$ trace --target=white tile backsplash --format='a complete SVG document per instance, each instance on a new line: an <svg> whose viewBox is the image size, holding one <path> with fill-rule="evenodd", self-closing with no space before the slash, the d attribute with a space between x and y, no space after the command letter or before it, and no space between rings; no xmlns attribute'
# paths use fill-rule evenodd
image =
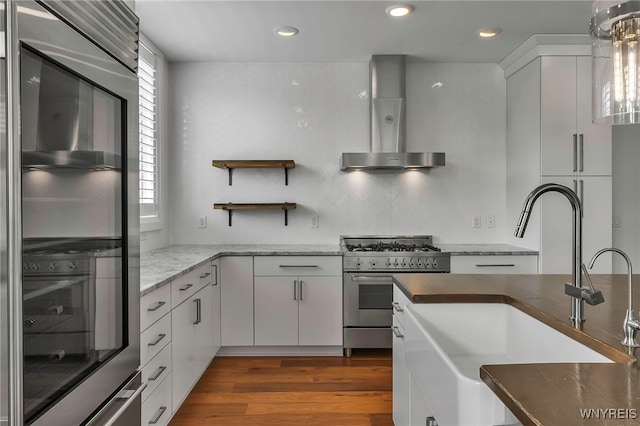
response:
<svg viewBox="0 0 640 426"><path fill-rule="evenodd" d="M169 143L170 226L172 243L218 244L245 243L336 243L340 234L433 234L439 243L487 243L503 241L506 190L505 121L505 83L501 69L495 64L433 64L408 62L407 67L407 148L412 151L441 151L446 153L447 166L425 172L340 172L339 167L341 152L367 152L369 145L369 72L367 63L325 63L303 64L281 63L181 63L170 65L170 121ZM228 186L227 171L211 167L213 159L294 159L297 167L289 172L289 186L284 186L284 172L280 170L239 169L233 173L233 186ZM283 213L276 211L234 212L232 228L228 226L228 213L212 209L215 202L298 202L298 209L289 212L289 226L285 227ZM496 216L496 228L471 229L472 215ZM198 229L198 216L208 216L208 228ZM319 216L319 228L310 227L312 215ZM444 82L440 89L431 88L436 81Z"/></svg>

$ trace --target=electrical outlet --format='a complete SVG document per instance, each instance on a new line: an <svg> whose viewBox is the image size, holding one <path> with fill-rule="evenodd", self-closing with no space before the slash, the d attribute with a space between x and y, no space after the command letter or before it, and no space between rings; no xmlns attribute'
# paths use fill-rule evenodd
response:
<svg viewBox="0 0 640 426"><path fill-rule="evenodd" d="M472 225L473 228L480 228L481 226L481 216L473 216Z"/></svg>
<svg viewBox="0 0 640 426"><path fill-rule="evenodd" d="M199 218L198 227L201 228L206 228L207 226L207 217L205 216L200 216Z"/></svg>
<svg viewBox="0 0 640 426"><path fill-rule="evenodd" d="M487 217L487 227L490 228L495 228L495 217L494 215L490 215L488 216Z"/></svg>
<svg viewBox="0 0 640 426"><path fill-rule="evenodd" d="M311 218L310 227L314 228L318 228L319 226L319 219L318 215L312 215Z"/></svg>
<svg viewBox="0 0 640 426"><path fill-rule="evenodd" d="M621 220L621 216L613 216L612 225L613 228L621 228L622 226Z"/></svg>

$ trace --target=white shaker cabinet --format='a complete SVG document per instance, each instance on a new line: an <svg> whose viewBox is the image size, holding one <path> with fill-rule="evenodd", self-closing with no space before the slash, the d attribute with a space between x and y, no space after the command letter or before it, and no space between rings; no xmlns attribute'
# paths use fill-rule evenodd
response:
<svg viewBox="0 0 640 426"><path fill-rule="evenodd" d="M563 55L530 57L531 52L546 51L549 46L538 46L521 56L530 60L516 69L511 67L507 75L507 215L509 229L514 229L527 195L540 184L553 182L574 188L584 203L583 256L586 262L597 249L612 246L612 183L611 179L612 159L612 134L610 125L596 125L591 123L591 72L588 46L574 46L562 46ZM539 250L538 274L571 273L571 208L567 199L558 193L545 193L536 203L523 240L514 238L509 243ZM593 270L603 273L611 273L611 255L606 255ZM571 56L565 52L574 50L581 53Z"/></svg>
<svg viewBox="0 0 640 426"><path fill-rule="evenodd" d="M172 310L172 315L173 379L172 389L174 406L177 410L210 362L213 357L213 327L212 292L210 283L210 264L207 263L193 272L193 277L185 279L189 274L171 283L173 293L177 289L183 288L196 277L209 280L204 287L197 289L190 297L183 301Z"/></svg>
<svg viewBox="0 0 640 426"><path fill-rule="evenodd" d="M393 344L392 348L393 354L392 382L393 390L392 394L393 420L395 426L411 426L411 376L406 363L404 335L404 310L406 305L410 303L408 299L395 284L393 287L393 323L392 327L393 335Z"/></svg>
<svg viewBox="0 0 640 426"><path fill-rule="evenodd" d="M337 256L256 256L254 260L255 274L255 346L342 346L342 291L341 258Z"/></svg>
<svg viewBox="0 0 640 426"><path fill-rule="evenodd" d="M540 60L540 95L541 99L540 120L540 135L541 175L569 175L573 174L590 175L611 175L612 171L611 126L593 124L591 118L591 58L587 56L542 56Z"/></svg>
<svg viewBox="0 0 640 426"><path fill-rule="evenodd" d="M221 283L220 272L220 258L211 261L211 269L212 277L211 275L212 309L212 321L213 325L212 330L212 337L213 353L216 354L219 350L221 346L221 290L220 281Z"/></svg>
<svg viewBox="0 0 640 426"><path fill-rule="evenodd" d="M220 259L220 263L221 309L221 346L254 346L254 320L253 311L254 307L253 270L253 256L227 256Z"/></svg>

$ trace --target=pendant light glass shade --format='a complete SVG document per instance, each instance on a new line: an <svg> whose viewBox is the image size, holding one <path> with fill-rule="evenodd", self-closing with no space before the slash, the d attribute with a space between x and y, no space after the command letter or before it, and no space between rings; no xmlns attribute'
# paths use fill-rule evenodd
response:
<svg viewBox="0 0 640 426"><path fill-rule="evenodd" d="M597 123L620 124L640 124L640 1L595 1L592 8L593 16L590 25L590 32L592 43L592 107L593 121Z"/></svg>

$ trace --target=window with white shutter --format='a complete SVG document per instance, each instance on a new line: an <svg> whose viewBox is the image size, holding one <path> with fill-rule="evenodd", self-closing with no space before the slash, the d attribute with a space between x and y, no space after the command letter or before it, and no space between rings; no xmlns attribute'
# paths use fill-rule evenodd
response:
<svg viewBox="0 0 640 426"><path fill-rule="evenodd" d="M139 189L140 212L141 222L155 221L159 219L159 160L158 156L159 146L158 117L158 57L153 51L140 41L139 50L138 75L139 79Z"/></svg>

